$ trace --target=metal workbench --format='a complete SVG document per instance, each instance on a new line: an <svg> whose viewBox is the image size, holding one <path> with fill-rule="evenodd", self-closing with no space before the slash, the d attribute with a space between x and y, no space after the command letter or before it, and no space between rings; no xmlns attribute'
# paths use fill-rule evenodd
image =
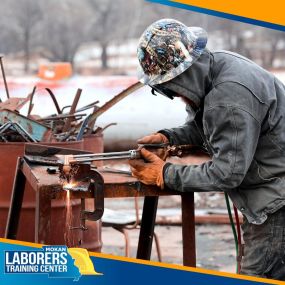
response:
<svg viewBox="0 0 285 285"><path fill-rule="evenodd" d="M161 190L154 186L149 186L142 184L136 179L126 174L110 173L100 172L104 179L104 198L132 197L145 197L142 215L141 225L137 251L137 258L142 259L149 260L151 255L152 242L158 201L159 196L172 195L180 195L182 200L181 206L182 208L182 227L183 249L183 265L196 267L195 238L194 197L194 193L183 193L167 190ZM8 216L5 237L9 239L16 239L26 181L30 184L35 191L36 199L35 222L35 242L45 244L49 244L49 238L51 227L50 216L51 218L51 200L60 198L66 192L62 190L58 175L50 175L46 173L47 166L42 166L30 163L23 158L19 158L18 163L18 169L15 178L11 201L10 211ZM77 199L82 197L82 193L74 192L71 191L71 199ZM90 193L86 193L86 198L92 198Z"/></svg>

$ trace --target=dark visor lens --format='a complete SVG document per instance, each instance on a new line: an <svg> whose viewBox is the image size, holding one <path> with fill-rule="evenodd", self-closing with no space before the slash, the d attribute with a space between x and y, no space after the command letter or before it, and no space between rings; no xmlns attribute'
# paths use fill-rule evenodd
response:
<svg viewBox="0 0 285 285"><path fill-rule="evenodd" d="M175 93L170 90L166 88L160 87L159 88L156 86L151 86L152 90L152 94L155 95L157 95L156 92L172 100L174 99L175 95Z"/></svg>

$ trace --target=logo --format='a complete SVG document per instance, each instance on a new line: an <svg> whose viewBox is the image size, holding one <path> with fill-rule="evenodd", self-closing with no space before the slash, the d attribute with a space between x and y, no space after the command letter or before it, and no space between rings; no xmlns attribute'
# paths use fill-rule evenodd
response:
<svg viewBox="0 0 285 285"><path fill-rule="evenodd" d="M77 282L82 275L103 275L96 272L87 250L82 248L68 248L65 246L43 246L42 249L27 250L19 251L5 251L5 274L48 274L49 277L56 278L72 278Z"/></svg>

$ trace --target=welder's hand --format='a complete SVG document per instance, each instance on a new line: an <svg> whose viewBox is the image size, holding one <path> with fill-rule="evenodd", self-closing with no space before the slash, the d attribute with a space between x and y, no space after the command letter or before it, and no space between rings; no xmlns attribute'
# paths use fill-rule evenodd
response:
<svg viewBox="0 0 285 285"><path fill-rule="evenodd" d="M154 144L167 143L169 142L167 137L164 135L160 133L155 133L150 135L149 135L139 139L137 142L140 144Z"/></svg>
<svg viewBox="0 0 285 285"><path fill-rule="evenodd" d="M160 133L155 133L150 135L149 135L142 138L137 141L138 144L154 144L169 143L169 142L168 138L164 135ZM168 153L166 148L161 148L157 149L153 149L152 152L153 153L163 160L166 160Z"/></svg>
<svg viewBox="0 0 285 285"><path fill-rule="evenodd" d="M140 159L134 160L129 160L129 163L131 167L132 173L133 176L137 178L142 182L145 184L150 185L156 185L162 189L164 188L163 169L165 162L156 155L154 153L150 152L143 148L142 147L141 152L142 157L144 160Z"/></svg>

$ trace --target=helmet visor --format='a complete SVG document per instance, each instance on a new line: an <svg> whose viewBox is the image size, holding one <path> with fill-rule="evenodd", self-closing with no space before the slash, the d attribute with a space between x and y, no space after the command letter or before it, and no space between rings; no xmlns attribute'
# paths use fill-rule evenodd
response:
<svg viewBox="0 0 285 285"><path fill-rule="evenodd" d="M177 94L171 90L167 88L165 88L162 86L150 86L152 89L152 91L151 91L153 95L157 96L157 94L159 94L164 96L172 100L175 98L173 97L177 97Z"/></svg>

